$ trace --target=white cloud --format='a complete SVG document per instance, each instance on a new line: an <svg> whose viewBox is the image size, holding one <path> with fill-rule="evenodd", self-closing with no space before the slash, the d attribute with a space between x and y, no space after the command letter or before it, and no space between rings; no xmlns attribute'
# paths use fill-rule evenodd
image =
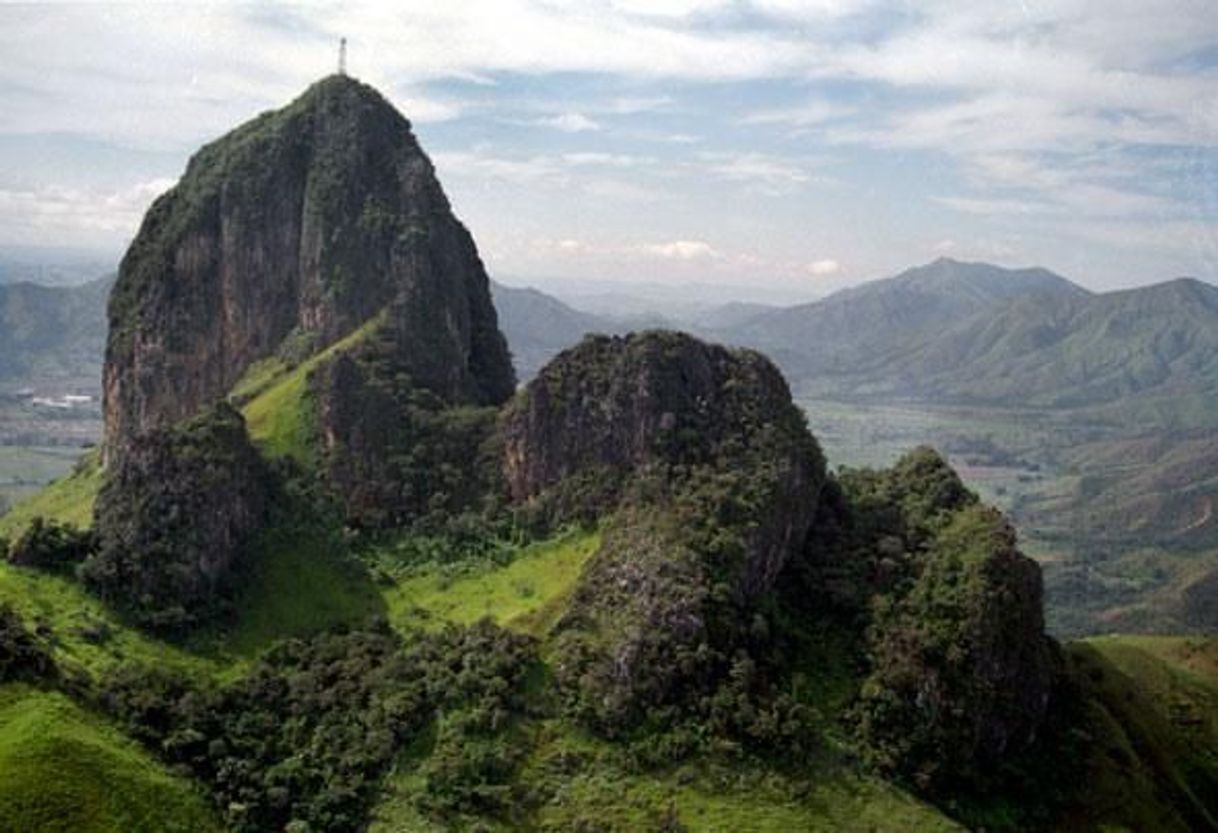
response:
<svg viewBox="0 0 1218 833"><path fill-rule="evenodd" d="M699 240L676 240L670 242L647 244L640 247L641 251L649 255L665 259L685 261L722 258L720 253L707 242Z"/></svg>
<svg viewBox="0 0 1218 833"><path fill-rule="evenodd" d="M0 189L0 226L6 243L25 243L44 244L66 240L91 243L109 241L115 236L127 237L134 234L144 213L154 199L174 185L172 179L156 179L137 183L115 190L98 190L56 184L27 189L20 188Z"/></svg>
<svg viewBox="0 0 1218 833"><path fill-rule="evenodd" d="M787 125L798 128L806 128L841 119L857 112L857 108L822 99L813 99L795 106L757 111L746 116L743 120L744 124L767 125Z"/></svg>
<svg viewBox="0 0 1218 833"><path fill-rule="evenodd" d="M502 156L480 151L443 151L434 153L431 157L442 181L450 177L463 177L499 180L524 185L544 182L565 181L565 171L559 160L543 155L519 158Z"/></svg>
<svg viewBox="0 0 1218 833"><path fill-rule="evenodd" d="M571 152L562 154L562 160L569 164L577 166L602 166L616 168L631 168L646 164L654 163L654 159L627 154L617 154L601 152Z"/></svg>
<svg viewBox="0 0 1218 833"><path fill-rule="evenodd" d="M1011 199L993 199L957 196L934 196L932 200L961 212L980 215L1039 215L1061 213L1062 207L1050 203Z"/></svg>
<svg viewBox="0 0 1218 833"><path fill-rule="evenodd" d="M760 192L778 195L787 193L810 182L813 178L802 162L756 152L733 154L714 152L699 153L699 158L704 162L706 170L718 178L744 183L749 187Z"/></svg>
<svg viewBox="0 0 1218 833"><path fill-rule="evenodd" d="M601 129L601 125L594 120L580 113L572 112L543 118L536 120L538 125L550 127L569 133L575 133L597 131Z"/></svg>
<svg viewBox="0 0 1218 833"><path fill-rule="evenodd" d="M807 265L807 272L813 276L818 277L830 276L838 274L842 268L840 263L834 259L820 259L812 262Z"/></svg>

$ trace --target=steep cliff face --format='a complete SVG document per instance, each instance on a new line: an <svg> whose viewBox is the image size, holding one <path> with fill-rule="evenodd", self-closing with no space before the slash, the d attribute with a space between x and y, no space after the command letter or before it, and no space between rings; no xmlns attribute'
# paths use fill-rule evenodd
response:
<svg viewBox="0 0 1218 833"><path fill-rule="evenodd" d="M409 527L422 521L442 524L443 519L482 507L501 493L498 456L494 451L497 408L472 406L454 407L398 371L396 342L375 333L364 342L325 361L309 377L309 390L314 409L322 474L349 525L362 528Z"/></svg>
<svg viewBox="0 0 1218 833"><path fill-rule="evenodd" d="M253 362L274 354L307 355L339 339L385 308L402 370L449 402L498 403L510 396L515 383L505 343L498 330L485 272L470 235L455 217L407 121L373 89L345 76L334 76L317 83L291 105L259 117L197 152L177 186L154 202L121 265L109 308L110 328L104 374L107 464L143 430L173 423L224 395Z"/></svg>

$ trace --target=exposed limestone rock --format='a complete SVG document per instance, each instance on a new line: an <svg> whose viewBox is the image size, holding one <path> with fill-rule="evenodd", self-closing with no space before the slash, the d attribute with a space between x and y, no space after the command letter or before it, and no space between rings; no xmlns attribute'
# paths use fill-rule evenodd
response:
<svg viewBox="0 0 1218 833"><path fill-rule="evenodd" d="M430 163L411 133L409 122L374 90L348 77L334 76L317 83L290 106L263 115L198 151L178 184L155 202L123 261L110 304L110 329L104 375L105 459L108 466L141 432L172 424L223 397L251 364L278 351L306 355L341 338L386 307L402 370L449 402L500 403L513 393L514 379L505 343L498 330L485 272L469 233L452 214Z"/></svg>

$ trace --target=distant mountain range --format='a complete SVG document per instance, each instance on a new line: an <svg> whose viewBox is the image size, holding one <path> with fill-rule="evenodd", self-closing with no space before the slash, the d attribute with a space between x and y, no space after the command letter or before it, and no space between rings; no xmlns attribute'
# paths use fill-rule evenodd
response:
<svg viewBox="0 0 1218 833"><path fill-rule="evenodd" d="M598 333L612 334L629 328L602 317L575 309L559 300L536 289L511 287L492 280L490 289L499 320L499 326L509 344L517 374L521 381L530 380L547 361L563 349L579 342L586 333Z"/></svg>
<svg viewBox="0 0 1218 833"><path fill-rule="evenodd" d="M1095 294L1044 268L1012 269L943 258L892 277L837 292L819 301L785 308L740 302L693 309L683 321L657 315L641 318L634 306L614 315L586 312L536 289L492 283L492 296L521 381L528 381L545 362L589 333L616 333L664 326L685 329L704 337L763 350L780 364L797 393L841 399L1089 409L1098 415L1193 426L1214 424L1218 413L1208 406L1218 399L1218 288L1187 277L1131 290ZM113 278L108 276L77 287L51 287L28 283L0 285L0 386L9 387L50 380L97 384L106 324L105 303Z"/></svg>
<svg viewBox="0 0 1218 833"><path fill-rule="evenodd" d="M0 390L52 384L58 387L72 386L91 392L99 391L101 382L101 365L107 329L106 302L115 276L110 275L78 286L47 286L27 282L0 284Z"/></svg>
<svg viewBox="0 0 1218 833"><path fill-rule="evenodd" d="M965 263L943 258L926 265L907 270L899 275L846 289L814 302L765 313L744 321L723 333L729 340L753 346L784 360L788 367L803 376L820 373L853 374L893 355L903 353L952 326L1009 301L1031 297L1047 299L1072 299L1087 295L1086 290L1043 268L1010 270L982 263Z"/></svg>
<svg viewBox="0 0 1218 833"><path fill-rule="evenodd" d="M1009 270L987 264L941 259L890 278L839 292L813 303L766 313L715 333L723 341L755 347L778 360L794 386L805 393L845 399L911 399L925 402L1063 408L1134 409L1140 414L1173 415L1186 425L1213 421L1199 406L1218 394L1218 287L1186 278L1120 292L1092 293L1044 269Z"/></svg>
<svg viewBox="0 0 1218 833"><path fill-rule="evenodd" d="M32 283L47 286L77 286L94 280L100 275L112 270L117 260L117 254L66 247L38 246L7 246L0 246L0 285L18 283Z"/></svg>

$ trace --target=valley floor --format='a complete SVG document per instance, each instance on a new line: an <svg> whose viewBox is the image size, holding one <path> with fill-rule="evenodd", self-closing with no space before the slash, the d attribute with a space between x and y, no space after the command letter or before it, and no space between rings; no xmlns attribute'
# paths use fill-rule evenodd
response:
<svg viewBox="0 0 1218 833"><path fill-rule="evenodd" d="M1218 430L1155 428L1153 421L1138 431L1093 417L1089 420L1067 413L994 408L848 403L818 398L799 400L830 461L847 466L888 466L911 447L928 443L946 454L965 482L984 499L1007 512L1019 532L1022 549L1042 563L1046 584L1046 615L1049 632L1066 639L1105 633L1218 633L1218 617L1202 605L1189 602L1191 590L1218 575Z"/></svg>

